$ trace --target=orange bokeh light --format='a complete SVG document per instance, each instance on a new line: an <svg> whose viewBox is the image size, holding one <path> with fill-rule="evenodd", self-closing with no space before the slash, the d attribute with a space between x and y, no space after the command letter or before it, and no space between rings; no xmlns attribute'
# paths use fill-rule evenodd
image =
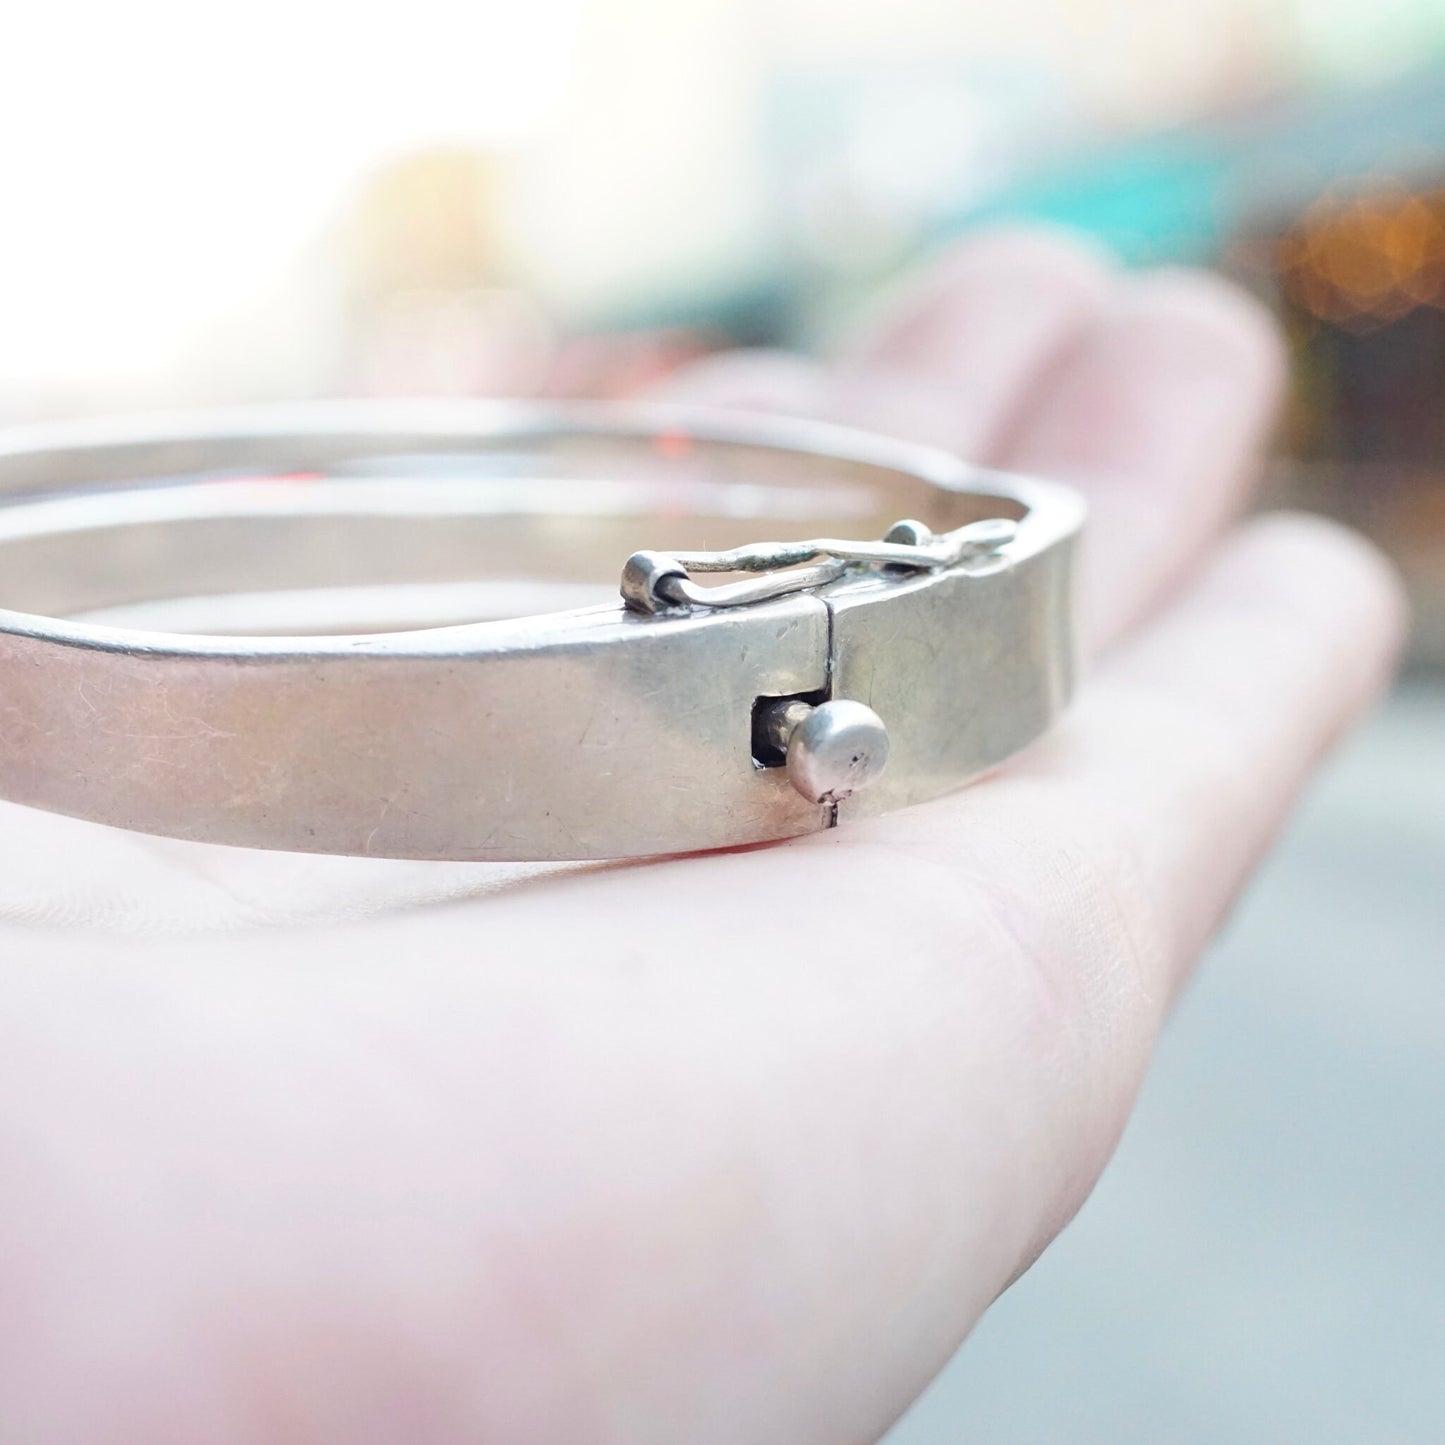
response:
<svg viewBox="0 0 1445 1445"><path fill-rule="evenodd" d="M1445 192L1413 193L1396 180L1375 183L1353 195L1325 194L1306 211L1300 222L1279 240L1277 259L1285 293L1307 312L1327 322L1361 329L1392 322L1421 306L1445 306Z"/></svg>

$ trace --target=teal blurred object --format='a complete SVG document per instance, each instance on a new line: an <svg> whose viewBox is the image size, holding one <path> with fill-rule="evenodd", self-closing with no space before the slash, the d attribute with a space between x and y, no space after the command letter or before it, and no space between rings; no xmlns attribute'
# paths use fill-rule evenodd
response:
<svg viewBox="0 0 1445 1445"><path fill-rule="evenodd" d="M1445 174L1445 69L1433 69L1381 89L1335 92L1243 111L1190 128L1080 150L1020 177L985 204L958 207L924 240L929 246L982 224L1006 220L1062 224L1094 234L1129 262L1214 261L1232 237L1282 228L1334 185L1363 178L1394 179L1409 184L1438 182Z"/></svg>
<svg viewBox="0 0 1445 1445"><path fill-rule="evenodd" d="M959 213L933 240L947 239L960 232L992 223L1024 221L1066 227L1095 236L1124 261L1139 264L1164 261L1201 262L1215 258L1238 223L1228 199L1234 172L1231 155L1212 136L1180 131L1089 158L1078 165L1033 176L988 205Z"/></svg>

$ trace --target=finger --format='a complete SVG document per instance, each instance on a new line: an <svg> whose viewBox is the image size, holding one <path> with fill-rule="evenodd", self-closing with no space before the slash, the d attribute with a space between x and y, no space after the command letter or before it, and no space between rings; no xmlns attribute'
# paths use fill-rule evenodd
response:
<svg viewBox="0 0 1445 1445"><path fill-rule="evenodd" d="M1404 628L1404 606L1393 573L1360 538L1318 518L1279 516L1256 521L1231 542L1178 607L1123 648L1097 678L1059 738L1020 762L1004 791L1042 784L1075 813L1106 817L1163 935L1166 976L1156 982L1165 996L1211 933L1272 838L1302 784L1343 729L1381 689L1397 654Z"/></svg>
<svg viewBox="0 0 1445 1445"><path fill-rule="evenodd" d="M982 460L1052 363L1101 312L1114 281L1108 266L1096 252L1059 236L1029 232L998 232L972 238L914 277L880 305L874 320L845 342L830 365L781 352L734 352L683 368L661 392L672 399L773 410L820 417L939 445Z"/></svg>
<svg viewBox="0 0 1445 1445"><path fill-rule="evenodd" d="M1090 328L1014 422L1012 436L1000 447L997 462L1007 469L1073 482L1090 503L1081 591L1085 635L1094 646L1108 643L1149 612L1188 576L1225 524L1247 501L1256 478L1258 453L1274 419L1283 383L1284 357L1277 326L1265 310L1240 290L1206 273L1172 271L1137 277L1120 290L1108 315Z"/></svg>
<svg viewBox="0 0 1445 1445"><path fill-rule="evenodd" d="M982 234L963 243L880 305L876 320L845 345L834 364L831 406L836 417L914 440L943 446L977 462L989 461L1022 408L1053 365L1101 316L1117 282L1103 255L1079 241L1050 232L1006 230Z"/></svg>

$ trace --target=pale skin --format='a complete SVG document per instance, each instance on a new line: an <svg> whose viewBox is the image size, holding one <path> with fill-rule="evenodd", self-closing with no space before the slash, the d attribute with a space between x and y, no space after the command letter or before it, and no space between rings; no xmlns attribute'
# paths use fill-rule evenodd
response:
<svg viewBox="0 0 1445 1445"><path fill-rule="evenodd" d="M1261 310L1217 280L1190 273L1124 276L1062 240L1010 234L967 242L830 362L761 355L705 363L677 387L696 397L833 415L949 445L982 461L1074 481L1093 504L1083 599L1091 666L1077 705L1046 740L981 784L931 805L808 840L639 865L544 870L291 858L149 840L6 806L0 817L0 1440L22 1442L680 1442L861 1442L877 1438L1080 1206L1116 1144L1172 1001L1320 758L1386 683L1403 624L1389 569L1361 542L1329 524L1295 517L1239 522L1284 374L1279 340Z"/></svg>

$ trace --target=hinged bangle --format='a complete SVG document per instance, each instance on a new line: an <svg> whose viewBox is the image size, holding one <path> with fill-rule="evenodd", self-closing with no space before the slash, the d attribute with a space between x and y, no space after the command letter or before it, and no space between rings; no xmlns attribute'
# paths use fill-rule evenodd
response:
<svg viewBox="0 0 1445 1445"><path fill-rule="evenodd" d="M1084 506L1069 488L981 471L942 452L819 423L656 406L410 402L310 404L158 422L35 428L0 437L0 796L149 833L248 846L397 857L495 860L613 858L731 846L803 834L951 791L1037 738L1066 701L1074 679L1069 568ZM538 599L579 599L599 604L538 612Z"/></svg>

